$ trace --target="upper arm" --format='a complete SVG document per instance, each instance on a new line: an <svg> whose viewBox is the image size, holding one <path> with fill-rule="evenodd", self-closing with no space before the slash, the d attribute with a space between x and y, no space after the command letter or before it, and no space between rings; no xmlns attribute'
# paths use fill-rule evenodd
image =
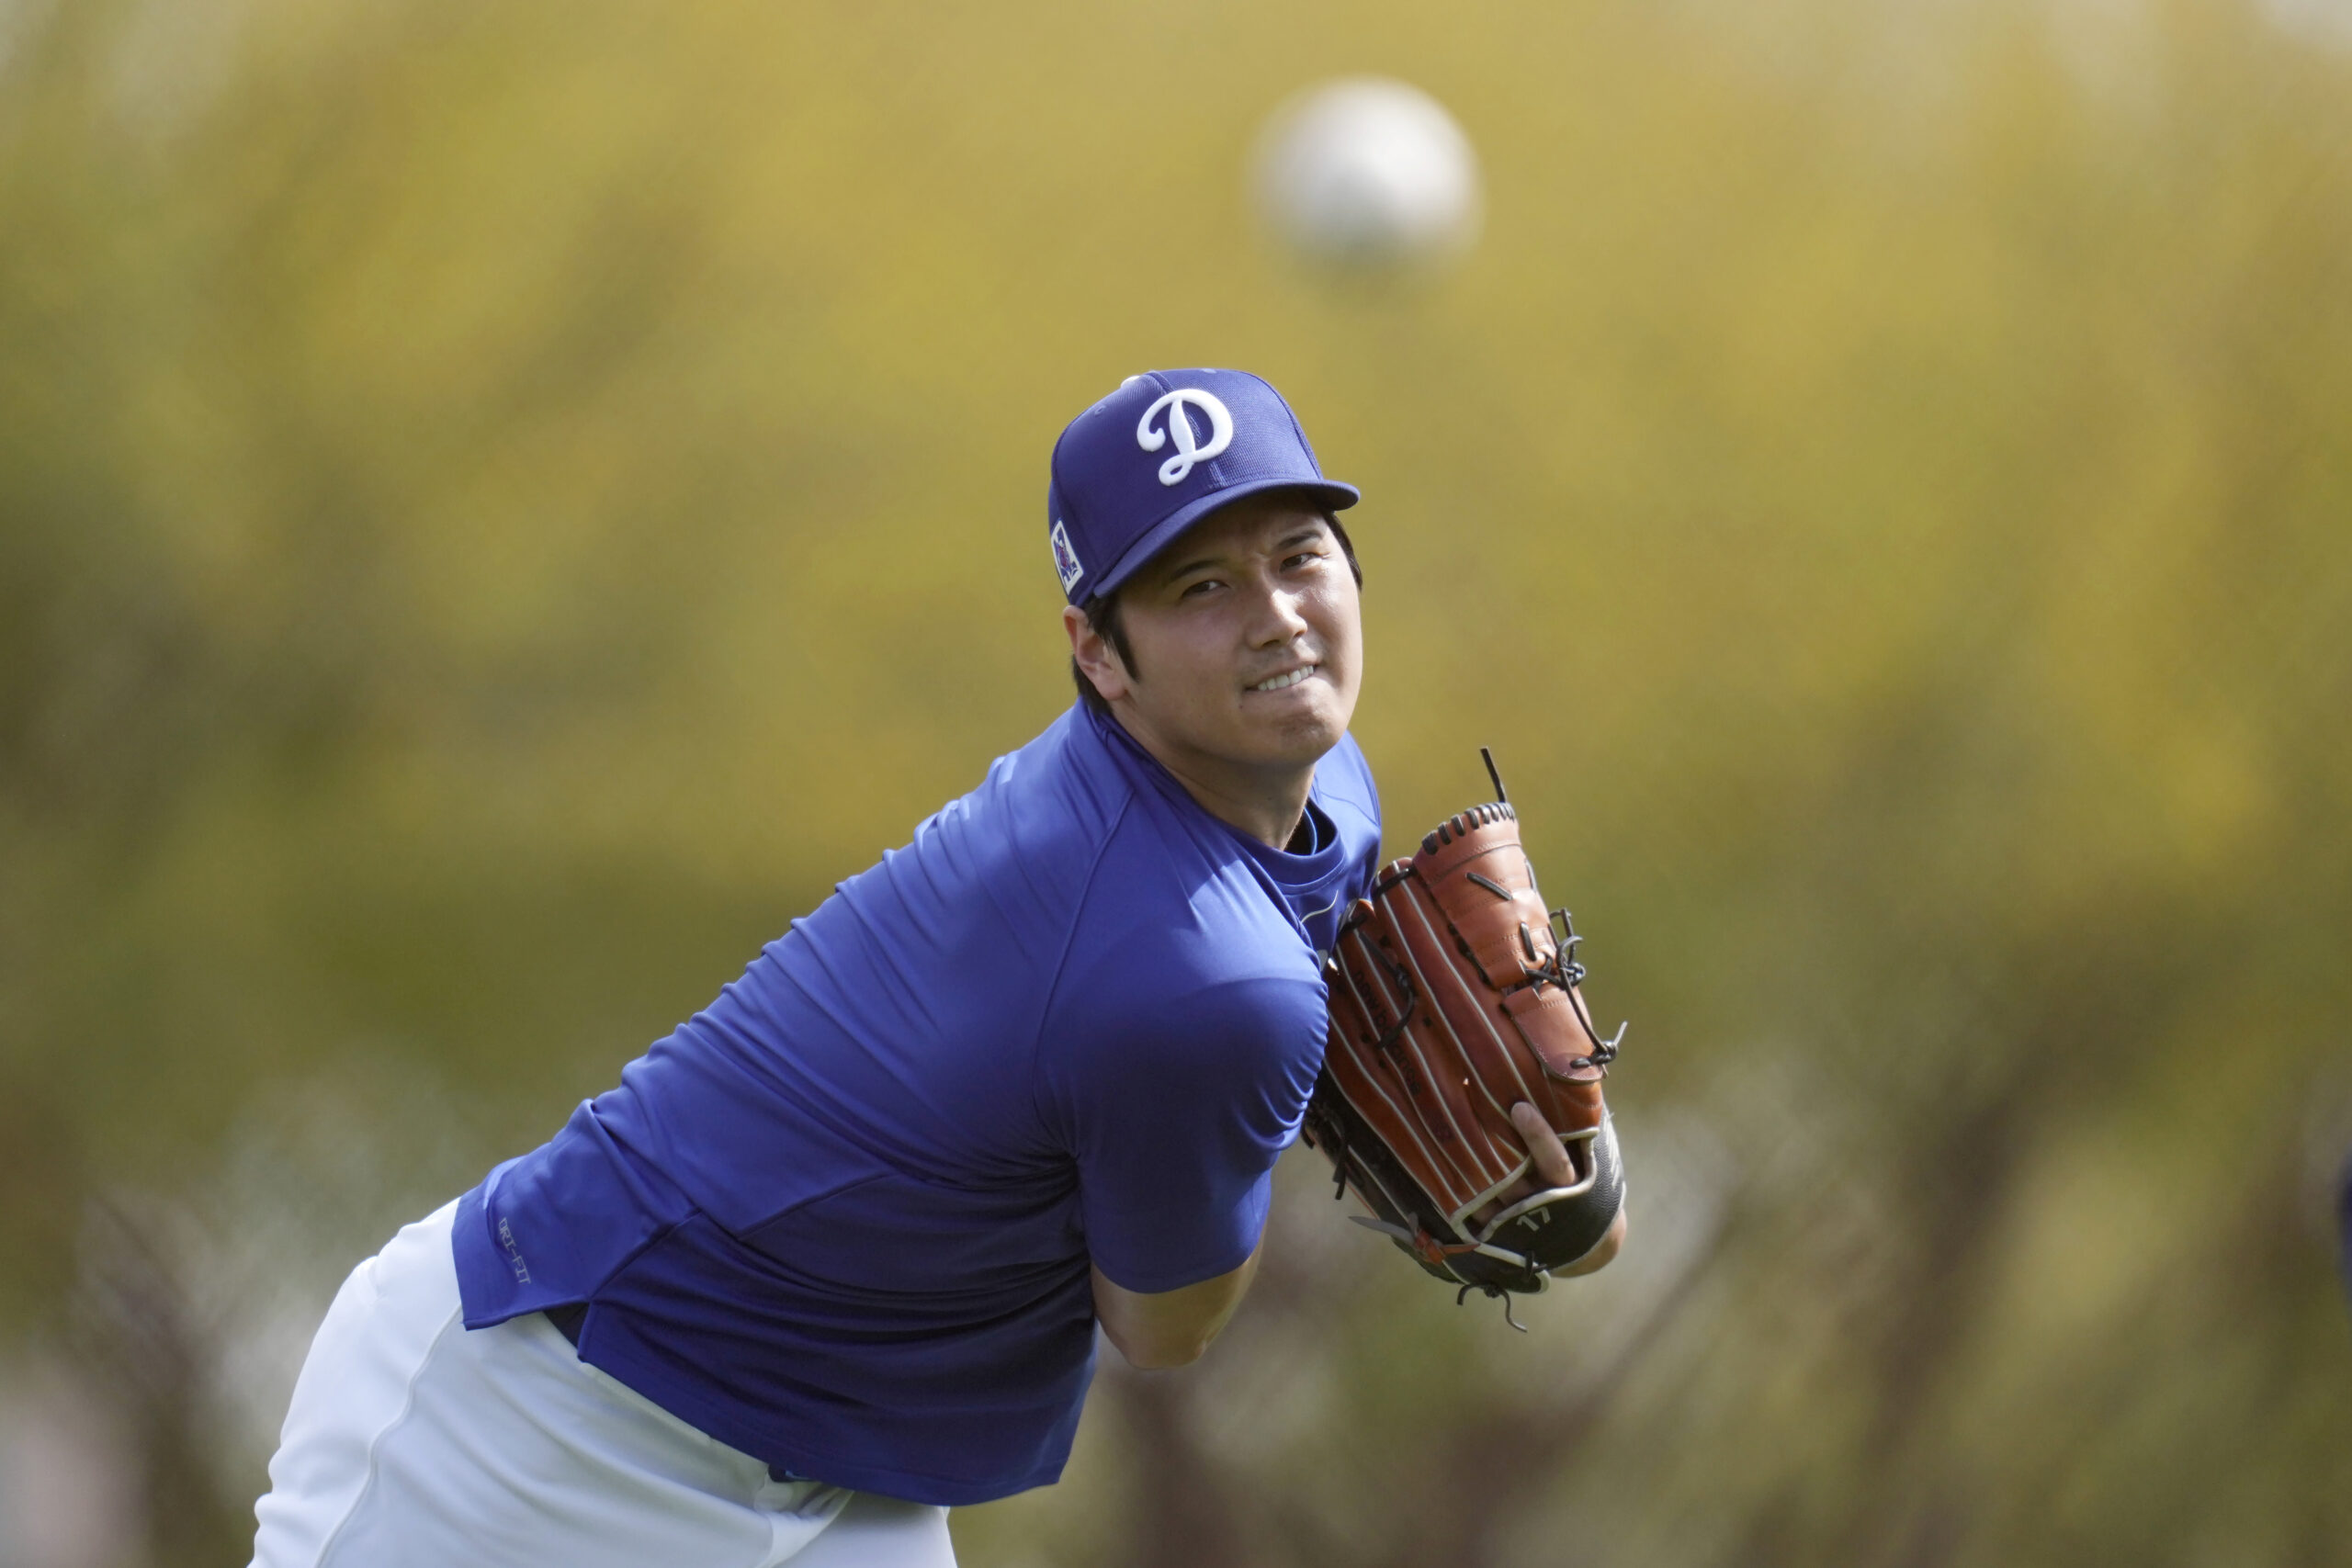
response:
<svg viewBox="0 0 2352 1568"><path fill-rule="evenodd" d="M1083 1243L1095 1273L1098 1312L1115 1344L1154 1364L1192 1358L1242 1296L1271 1201L1271 1168L1295 1134L1320 1062L1325 1023L1323 985L1313 956L1286 919L1277 928L1261 887L1237 875L1175 875L1187 863L1155 839L1115 863L1106 856L1041 1026L1036 1055L1039 1116L1073 1167Z"/></svg>
<svg viewBox="0 0 2352 1568"><path fill-rule="evenodd" d="M1056 1097L1075 1164L1085 1246L1100 1272L1131 1296L1165 1296L1238 1270L1259 1241L1271 1198L1270 1170L1294 1136L1317 1066L1320 998L1286 980L1253 979L1148 996L1066 1035Z"/></svg>

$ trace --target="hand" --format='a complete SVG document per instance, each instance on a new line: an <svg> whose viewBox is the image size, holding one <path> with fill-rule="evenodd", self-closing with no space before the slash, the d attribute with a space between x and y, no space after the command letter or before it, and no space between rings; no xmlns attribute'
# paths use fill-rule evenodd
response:
<svg viewBox="0 0 2352 1568"><path fill-rule="evenodd" d="M1531 1170L1468 1216L1473 1226L1483 1228L1495 1214L1540 1190L1572 1185L1583 1178L1566 1146L1533 1105L1523 1101L1511 1107L1510 1121L1532 1156ZM1561 1278L1594 1273L1615 1258L1626 1233L1626 1216L1621 1208L1609 1232L1589 1255L1573 1266L1555 1271Z"/></svg>
<svg viewBox="0 0 2352 1568"><path fill-rule="evenodd" d="M1522 1183L1536 1178L1544 1188L1570 1186L1582 1178L1568 1150L1540 1112L1530 1103L1522 1101L1511 1107L1510 1121L1532 1156L1533 1168Z"/></svg>
<svg viewBox="0 0 2352 1568"><path fill-rule="evenodd" d="M1532 1164L1527 1172L1468 1216L1473 1224L1482 1227L1498 1212L1540 1190L1573 1185L1581 1177L1566 1146L1533 1105L1523 1101L1514 1105L1510 1114L1512 1124L1531 1154Z"/></svg>

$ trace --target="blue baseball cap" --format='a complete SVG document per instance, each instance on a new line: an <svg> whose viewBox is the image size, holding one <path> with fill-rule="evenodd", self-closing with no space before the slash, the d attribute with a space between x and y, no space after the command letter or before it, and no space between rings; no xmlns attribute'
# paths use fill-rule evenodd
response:
<svg viewBox="0 0 2352 1568"><path fill-rule="evenodd" d="M1300 489L1334 511L1354 505L1361 496L1354 487L1326 479L1295 415L1276 389L1258 376L1228 369L1197 368L1136 375L1069 423L1054 447L1047 502L1049 536L1057 576L1071 604L1114 589L1191 525L1221 505L1266 490Z"/></svg>

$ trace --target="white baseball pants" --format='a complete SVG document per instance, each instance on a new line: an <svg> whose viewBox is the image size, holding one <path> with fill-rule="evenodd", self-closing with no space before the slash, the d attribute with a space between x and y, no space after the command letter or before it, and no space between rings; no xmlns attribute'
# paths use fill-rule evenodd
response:
<svg viewBox="0 0 2352 1568"><path fill-rule="evenodd" d="M332 1303L301 1371L262 1500L253 1568L955 1568L945 1510L807 1482L774 1482L764 1463L712 1438L578 1359L571 1344L537 1313L480 1332L464 1329L450 1246L454 1203L401 1230L381 1253L356 1269Z"/></svg>

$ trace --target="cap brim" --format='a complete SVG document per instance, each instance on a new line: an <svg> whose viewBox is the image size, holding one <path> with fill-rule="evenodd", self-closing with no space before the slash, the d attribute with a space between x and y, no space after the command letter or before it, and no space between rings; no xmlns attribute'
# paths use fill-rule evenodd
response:
<svg viewBox="0 0 2352 1568"><path fill-rule="evenodd" d="M1335 511L1347 509L1361 501L1360 491L1353 486L1329 479L1311 480L1295 478L1269 478L1234 484L1198 498L1170 514L1141 536L1090 586L1081 578L1080 599L1112 592L1196 522L1216 509L1250 495L1285 489L1311 494Z"/></svg>

